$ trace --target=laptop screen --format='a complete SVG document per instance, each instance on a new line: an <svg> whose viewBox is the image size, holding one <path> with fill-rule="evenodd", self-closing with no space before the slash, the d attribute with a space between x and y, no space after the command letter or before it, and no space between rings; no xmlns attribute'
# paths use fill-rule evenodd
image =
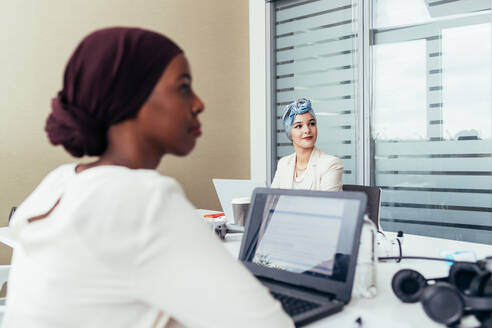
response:
<svg viewBox="0 0 492 328"><path fill-rule="evenodd" d="M241 250L240 259L251 267L257 268L254 273L277 272L274 277L279 276L278 272L286 272L292 275L332 280L343 283L347 280L351 261L355 264L354 244L358 244L357 225L361 225L364 203L357 196L366 197L358 195L354 198L352 193L334 193L303 191L286 191L263 189L255 192L252 207L249 214L246 230Z"/></svg>
<svg viewBox="0 0 492 328"><path fill-rule="evenodd" d="M334 258L336 252L343 213L348 207L348 202L341 202L337 200L330 199L287 196L279 196L267 210L266 217L263 221L253 259L254 263L298 273L303 273L317 275L329 275L333 274Z"/></svg>

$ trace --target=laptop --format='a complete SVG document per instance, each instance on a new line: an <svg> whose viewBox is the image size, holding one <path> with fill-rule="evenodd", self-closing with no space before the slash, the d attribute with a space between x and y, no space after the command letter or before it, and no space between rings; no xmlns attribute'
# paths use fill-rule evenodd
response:
<svg viewBox="0 0 492 328"><path fill-rule="evenodd" d="M366 207L367 197L365 193L357 192L332 192L258 188L254 190L240 250L239 259L270 291L273 297L280 301L286 313L290 315L297 327L304 325L342 310L344 305L350 301L364 213Z"/></svg>
<svg viewBox="0 0 492 328"><path fill-rule="evenodd" d="M266 182L261 180L249 180L227 179L213 179L213 181L222 209L225 214L226 218L229 222L233 223L234 219L231 201L234 198L251 197L253 190L258 187L266 187Z"/></svg>

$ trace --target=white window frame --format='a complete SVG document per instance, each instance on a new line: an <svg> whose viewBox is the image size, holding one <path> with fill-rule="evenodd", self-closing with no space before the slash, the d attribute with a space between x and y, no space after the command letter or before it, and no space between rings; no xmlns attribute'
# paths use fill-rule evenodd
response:
<svg viewBox="0 0 492 328"><path fill-rule="evenodd" d="M267 84L268 79L267 74L267 32L267 6L271 6L271 4L266 4L264 0L249 0L249 29L250 61L250 175L251 179L258 180L271 181L271 174L269 173L271 165L271 128L267 126L269 120L267 100L269 98Z"/></svg>

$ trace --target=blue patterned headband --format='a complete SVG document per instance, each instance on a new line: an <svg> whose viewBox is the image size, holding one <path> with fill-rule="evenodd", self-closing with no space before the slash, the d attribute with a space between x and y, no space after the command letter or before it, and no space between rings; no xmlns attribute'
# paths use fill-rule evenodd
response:
<svg viewBox="0 0 492 328"><path fill-rule="evenodd" d="M311 101L305 98L299 98L298 100L286 106L284 110L283 119L283 123L286 135L289 140L292 141L291 132L292 124L296 115L301 114L309 113L316 119L315 114L311 106Z"/></svg>

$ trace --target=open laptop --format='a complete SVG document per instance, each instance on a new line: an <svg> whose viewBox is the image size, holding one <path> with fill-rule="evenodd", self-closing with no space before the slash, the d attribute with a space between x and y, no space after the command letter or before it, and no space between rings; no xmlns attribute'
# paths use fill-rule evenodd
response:
<svg viewBox="0 0 492 328"><path fill-rule="evenodd" d="M262 283L268 287L273 296L281 302L284 309L298 327L340 311L350 300L358 252L360 236L367 198L363 192L331 192L257 188L253 194L240 251L239 259Z"/></svg>
<svg viewBox="0 0 492 328"><path fill-rule="evenodd" d="M258 187L266 187L266 182L261 180L249 180L227 179L213 179L213 181L219 200L228 222L234 223L233 212L231 202L233 198L251 197L253 190Z"/></svg>

